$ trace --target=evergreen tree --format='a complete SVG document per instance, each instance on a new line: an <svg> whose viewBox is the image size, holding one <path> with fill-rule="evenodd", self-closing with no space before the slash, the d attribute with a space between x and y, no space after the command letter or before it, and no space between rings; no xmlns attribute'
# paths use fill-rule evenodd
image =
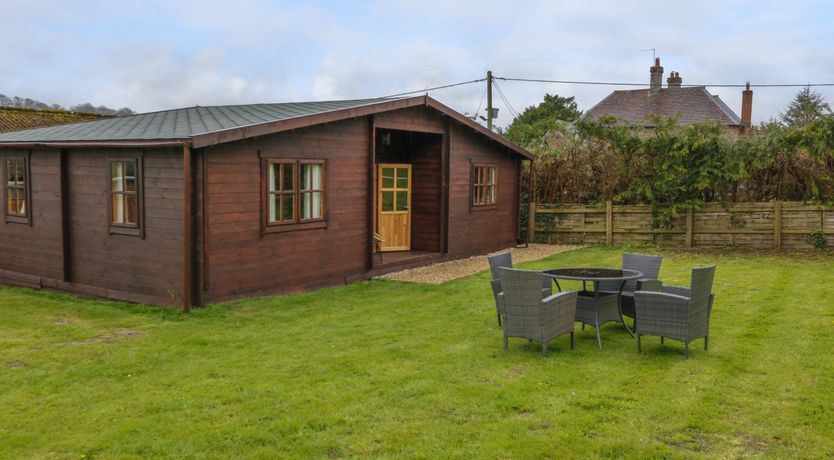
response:
<svg viewBox="0 0 834 460"><path fill-rule="evenodd" d="M786 110L786 111L780 114L780 119L786 126L795 127L803 126L820 117L831 114L831 107L823 98L820 94L814 91L810 87L806 87L801 90L797 94Z"/></svg>

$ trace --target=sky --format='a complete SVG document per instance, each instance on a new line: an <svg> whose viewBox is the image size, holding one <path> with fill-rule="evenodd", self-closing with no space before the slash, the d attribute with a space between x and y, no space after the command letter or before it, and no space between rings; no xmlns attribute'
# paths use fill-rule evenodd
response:
<svg viewBox="0 0 834 460"><path fill-rule="evenodd" d="M85 102L146 112L187 106L342 99L375 97L482 78L489 69L498 77L648 83L652 56L653 47L665 69L664 80L672 70L680 73L684 84L834 83L834 3L823 1L521 1L392 0L364 1L177 0L101 1L0 0L0 93L69 106ZM608 87L497 81L510 106L495 95L499 127L512 122L512 114L541 101L545 93L575 97L580 110L587 110L616 88ZM463 113L484 112L485 82L430 92L431 96ZM754 88L753 122L766 121L782 112L799 88ZM709 88L740 114L740 88ZM815 89L834 106L834 86Z"/></svg>

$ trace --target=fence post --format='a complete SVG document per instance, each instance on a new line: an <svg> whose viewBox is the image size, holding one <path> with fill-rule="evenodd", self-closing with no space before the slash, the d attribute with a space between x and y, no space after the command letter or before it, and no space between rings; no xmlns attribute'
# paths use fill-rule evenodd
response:
<svg viewBox="0 0 834 460"><path fill-rule="evenodd" d="M685 243L686 247L692 248L694 245L694 211L691 207L686 210L686 226Z"/></svg>
<svg viewBox="0 0 834 460"><path fill-rule="evenodd" d="M610 199L606 203L606 246L613 246L613 203Z"/></svg>
<svg viewBox="0 0 834 460"><path fill-rule="evenodd" d="M536 218L536 210L537 206L534 200L530 200L529 204L528 213L528 218L527 239L527 243L533 243L534 239Z"/></svg>
<svg viewBox="0 0 834 460"><path fill-rule="evenodd" d="M774 248L779 249L782 247L782 202L778 200L773 202L774 210Z"/></svg>

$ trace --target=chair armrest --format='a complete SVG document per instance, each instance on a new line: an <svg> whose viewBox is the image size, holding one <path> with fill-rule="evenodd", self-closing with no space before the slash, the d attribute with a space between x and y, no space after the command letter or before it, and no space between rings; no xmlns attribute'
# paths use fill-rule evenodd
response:
<svg viewBox="0 0 834 460"><path fill-rule="evenodd" d="M575 313L578 294L576 291L564 291L552 295L542 300L542 312L544 321L549 322L554 320L558 321L559 316L564 316L566 321L572 324L575 317Z"/></svg>
<svg viewBox="0 0 834 460"><path fill-rule="evenodd" d="M571 298L577 297L577 291L562 291L549 296L543 299L542 302L544 304L548 304L556 302L561 299L562 302L567 301Z"/></svg>
<svg viewBox="0 0 834 460"><path fill-rule="evenodd" d="M639 297L648 300L666 300L671 303L684 303L688 304L690 299L688 297L676 294L665 292L641 291L635 291L635 299Z"/></svg>
<svg viewBox="0 0 834 460"><path fill-rule="evenodd" d="M671 294L687 298L688 300L691 296L691 292L690 288L686 287L678 286L662 286L661 291L662 293Z"/></svg>
<svg viewBox="0 0 834 460"><path fill-rule="evenodd" d="M635 291L644 291L661 292L662 286L662 281L654 279L637 279L637 285Z"/></svg>

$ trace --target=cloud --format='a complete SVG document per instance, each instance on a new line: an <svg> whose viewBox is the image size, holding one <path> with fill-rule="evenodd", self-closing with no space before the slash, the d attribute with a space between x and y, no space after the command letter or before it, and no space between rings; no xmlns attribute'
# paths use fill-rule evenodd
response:
<svg viewBox="0 0 834 460"><path fill-rule="evenodd" d="M252 79L229 71L226 52L218 49L204 49L184 58L178 58L170 46L150 50L136 50L103 59L103 64L111 66L107 69L111 76L102 87L94 89L91 98L95 104L111 101L120 101L119 105L124 105L143 111L197 105L216 105L242 103L256 103L271 99L274 92L271 82L265 79Z"/></svg>
<svg viewBox="0 0 834 460"><path fill-rule="evenodd" d="M533 0L528 2L423 0L386 0L362 2L254 0L240 0L232 6L218 0L160 0L113 2L98 0L68 4L55 0L3 1L0 41L14 45L0 48L0 92L68 105L85 102L155 111L183 105L371 97L480 78L490 69L498 76L572 80L647 82L651 54L637 50L655 47L668 71L680 71L686 83L760 83L834 81L834 45L829 38L834 16L825 3L797 1L788 5L774 1L708 1L687 3L685 13L667 1L615 2ZM588 109L612 91L612 87L498 82L514 110L539 103L546 92L575 97L581 109ZM461 112L473 112L482 105L484 83L437 91L432 95ZM798 89L755 89L754 120L775 116L790 100ZM713 89L737 112L740 105L740 89ZM496 93L500 126L511 121L510 112ZM834 89L819 89L830 100L834 99Z"/></svg>

